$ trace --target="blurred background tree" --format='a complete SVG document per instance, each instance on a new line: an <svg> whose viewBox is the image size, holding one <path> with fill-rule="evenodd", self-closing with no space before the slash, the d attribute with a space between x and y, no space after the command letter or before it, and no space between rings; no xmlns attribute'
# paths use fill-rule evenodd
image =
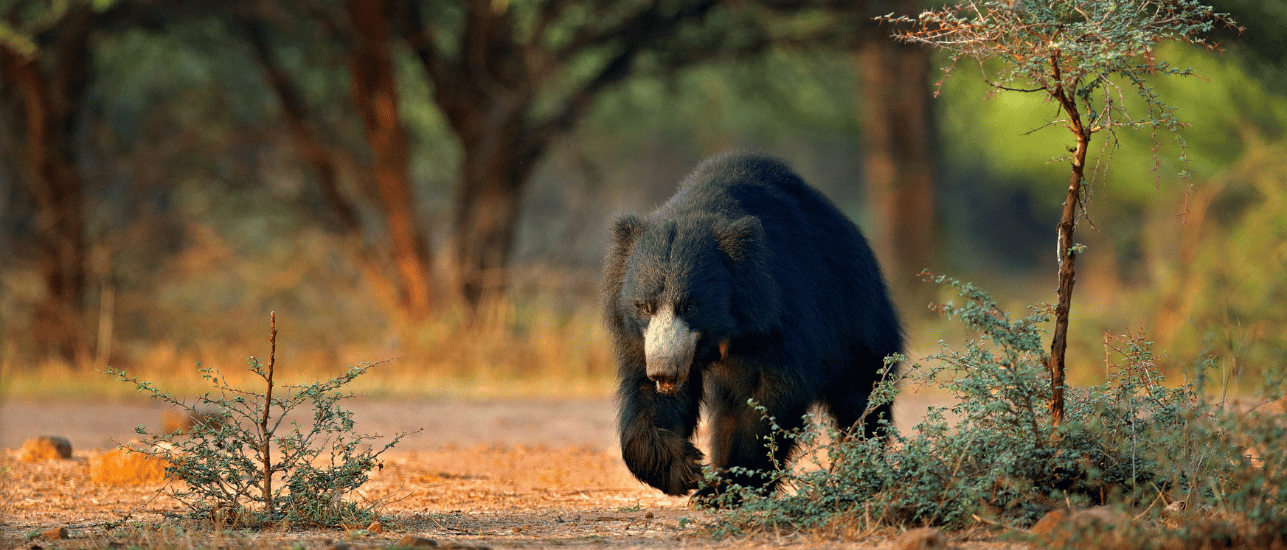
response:
<svg viewBox="0 0 1287 550"><path fill-rule="evenodd" d="M13 178L25 182L32 209L15 221L22 227L13 234L11 252L33 256L43 287L28 327L35 354L54 355L70 361L87 360L84 307L90 268L87 240L86 181L79 155L82 119L95 74L92 58L96 38L134 28L160 29L184 17L198 17L219 6L217 2L142 2L101 0L57 2L10 0L0 13L0 77L4 80L0 90L0 120L4 120L4 156Z"/></svg>
<svg viewBox="0 0 1287 550"><path fill-rule="evenodd" d="M9 373L103 364L164 369L258 352L238 320L276 309L305 346L282 352L321 366L398 355L411 370L469 377L548 372L611 378L610 360L597 318L596 287L606 221L617 211L646 211L663 201L697 160L721 150L752 146L786 158L866 229L893 284L916 346L934 342L943 330L918 315L935 290L912 281L926 267L977 280L1010 305L1052 299L1045 271L1055 205L1032 191L1061 169L1026 163L1052 142L1023 134L1049 117L1047 106L999 96L980 102L982 83L955 78L930 108L929 95L942 62L925 50L897 45L872 16L920 11L919 1L808 0L571 2L549 1L139 0L0 1L0 243L0 368ZM1087 329L1070 346L1097 347L1099 329L1143 322L1190 354L1224 343L1258 339L1247 327L1282 316L1270 281L1282 262L1259 252L1239 262L1212 259L1271 241L1284 177L1271 152L1283 146L1284 97L1273 84L1282 65L1279 30L1287 17L1265 3L1216 2L1249 27L1243 36L1224 36L1224 56L1181 50L1172 57L1211 80L1178 82L1159 92L1192 117L1189 157L1197 176L1193 192L1211 194L1203 222L1178 223L1180 196L1152 185L1151 162L1124 146L1099 193L1117 194L1093 221L1126 230L1083 235L1096 254L1079 278L1088 298L1072 317ZM1282 363L1282 348L1243 345L1244 361ZM1242 281L1251 287L1220 295L1220 276Z"/></svg>

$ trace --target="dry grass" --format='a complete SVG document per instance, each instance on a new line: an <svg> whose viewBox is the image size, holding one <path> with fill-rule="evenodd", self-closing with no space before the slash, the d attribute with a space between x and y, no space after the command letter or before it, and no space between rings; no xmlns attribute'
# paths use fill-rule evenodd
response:
<svg viewBox="0 0 1287 550"><path fill-rule="evenodd" d="M508 301L493 304L473 323L462 322L463 316L450 311L419 325L392 330L381 342L358 342L335 346L319 346L307 336L316 329L295 327L309 322L280 315L283 339L278 352L282 367L280 379L286 383L306 383L336 375L350 365L389 360L351 384L354 391L370 395L493 396L604 396L612 391L615 373L609 339L599 320L597 305L559 306L539 301L523 305ZM77 365L50 359L28 364L10 353L0 357L0 394L23 396L51 396L129 398L136 390L103 374L108 366L125 370L182 396L205 391L197 366L215 367L236 383L244 376L247 357L265 355L267 316L243 325L245 334L238 340L200 340L182 347L166 342L134 345L110 365L96 360Z"/></svg>

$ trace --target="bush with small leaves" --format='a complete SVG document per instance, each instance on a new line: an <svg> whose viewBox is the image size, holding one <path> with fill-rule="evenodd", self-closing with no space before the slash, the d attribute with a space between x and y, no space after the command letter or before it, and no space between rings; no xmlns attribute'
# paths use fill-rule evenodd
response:
<svg viewBox="0 0 1287 550"><path fill-rule="evenodd" d="M1049 319L1049 306L1036 307L1031 315L1014 321L975 286L937 277L957 288L964 303L938 306L945 315L958 318L981 336L958 351L948 348L905 371L901 380L884 381L873 406L893 398L895 384L937 387L953 395L955 406L930 409L926 418L905 434L891 428L889 443L847 435L811 422L803 429L778 434L798 440L811 456L796 464L824 464L827 468L783 467L755 474L781 480L786 489L771 497L741 487L728 487L715 505L723 508L708 527L717 537L758 531L813 530L848 524L864 529L880 525L936 525L962 527L978 523L1025 527L1055 508L1107 505L1131 510L1133 516L1167 519L1185 527L1166 536L1194 539L1226 533L1207 529L1216 520L1236 520L1245 526L1240 535L1287 543L1287 451L1281 446L1287 427L1280 415L1250 414L1206 398L1205 386L1214 358L1199 364L1190 383L1168 388L1143 333L1104 338L1109 379L1102 385L1070 391L1064 423L1055 427L1044 407L1051 393L1041 328ZM770 456L774 439L765 441Z"/></svg>
<svg viewBox="0 0 1287 550"><path fill-rule="evenodd" d="M376 437L354 433L353 415L338 403L352 396L341 389L379 363L354 366L336 378L304 385L284 385L276 396L273 383L276 329L274 320L270 342L273 350L266 365L258 358L249 359L249 370L266 384L263 393L232 386L216 369L201 368L201 376L214 387L190 403L122 371L111 369L107 371L152 397L182 410L195 420L187 431L151 435L140 425L138 433L149 437L145 445L131 449L167 462L166 476L183 484L169 487L173 496L187 506L191 516L229 525L252 526L276 524L337 526L369 523L375 517L374 503L359 503L347 499L380 464L379 457L409 433L398 433L378 450L370 444ZM287 419L288 415L298 410L311 416L311 423Z"/></svg>

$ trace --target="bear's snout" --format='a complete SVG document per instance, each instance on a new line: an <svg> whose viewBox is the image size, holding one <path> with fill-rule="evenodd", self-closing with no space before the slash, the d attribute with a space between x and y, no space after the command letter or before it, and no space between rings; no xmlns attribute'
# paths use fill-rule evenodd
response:
<svg viewBox="0 0 1287 550"><path fill-rule="evenodd" d="M656 313L650 320L644 335L646 370L649 379L655 381L658 393L669 394L677 393L688 376L700 333L692 330L683 319L674 315L673 307L665 306Z"/></svg>

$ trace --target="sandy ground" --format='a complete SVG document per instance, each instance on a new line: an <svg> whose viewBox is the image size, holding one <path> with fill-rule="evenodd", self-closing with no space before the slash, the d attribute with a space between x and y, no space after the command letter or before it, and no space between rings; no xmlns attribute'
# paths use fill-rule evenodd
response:
<svg viewBox="0 0 1287 550"><path fill-rule="evenodd" d="M449 444L461 447L480 445L503 446L590 447L604 452L616 448L615 403L610 399L564 400L439 400L428 398L417 400L368 399L359 397L345 401L342 406L354 413L357 432L385 435L424 429L406 437L397 447L401 452L433 449ZM104 402L10 399L0 404L0 448L17 448L28 437L42 435L60 435L71 440L75 449L109 449L137 437L134 427L141 425L154 432L161 428L166 407L146 401L122 402Z"/></svg>
<svg viewBox="0 0 1287 550"><path fill-rule="evenodd" d="M386 435L423 429L420 433L407 436L397 447L402 451L428 450L450 444L459 447L482 445L496 446L587 447L604 452L616 452L616 405L612 399L539 399L449 400L428 398L413 400L358 398L345 401L343 406L354 413L357 432ZM142 425L154 433L161 428L166 407L147 401L115 402L10 399L0 401L0 448L15 449L31 436L60 435L69 439L75 449L110 449L137 437L134 427ZM913 397L896 403L895 422L904 430L923 418L927 407L946 405L944 400Z"/></svg>
<svg viewBox="0 0 1287 550"><path fill-rule="evenodd" d="M380 501L385 522L379 534L365 531L302 531L244 534L194 535L162 535L146 529L107 528L126 513L145 525L182 508L168 497L152 499L159 486L109 486L89 480L88 458L133 438L136 424L159 430L165 409L151 404L8 399L0 407L0 467L5 501L0 505L0 548L29 547L31 534L64 525L73 538L50 546L62 548L103 548L114 542L150 546L261 548L294 545L322 549L332 540L345 540L356 548L385 548L407 534L429 538L446 547L537 548L573 546L671 548L874 548L891 547L896 533L855 533L833 537L761 536L748 540L713 540L694 527L709 518L680 498L668 497L635 481L620 462L615 435L615 405L611 399L549 400L397 400L353 399L346 406L355 413L358 432L388 435L422 428L385 456L385 466L360 490L362 497ZM60 435L73 441L74 460L33 463L17 462L14 451L28 436ZM896 412L898 424L910 427L932 402L922 399L900 404ZM958 540L969 548L1004 547L997 542Z"/></svg>

